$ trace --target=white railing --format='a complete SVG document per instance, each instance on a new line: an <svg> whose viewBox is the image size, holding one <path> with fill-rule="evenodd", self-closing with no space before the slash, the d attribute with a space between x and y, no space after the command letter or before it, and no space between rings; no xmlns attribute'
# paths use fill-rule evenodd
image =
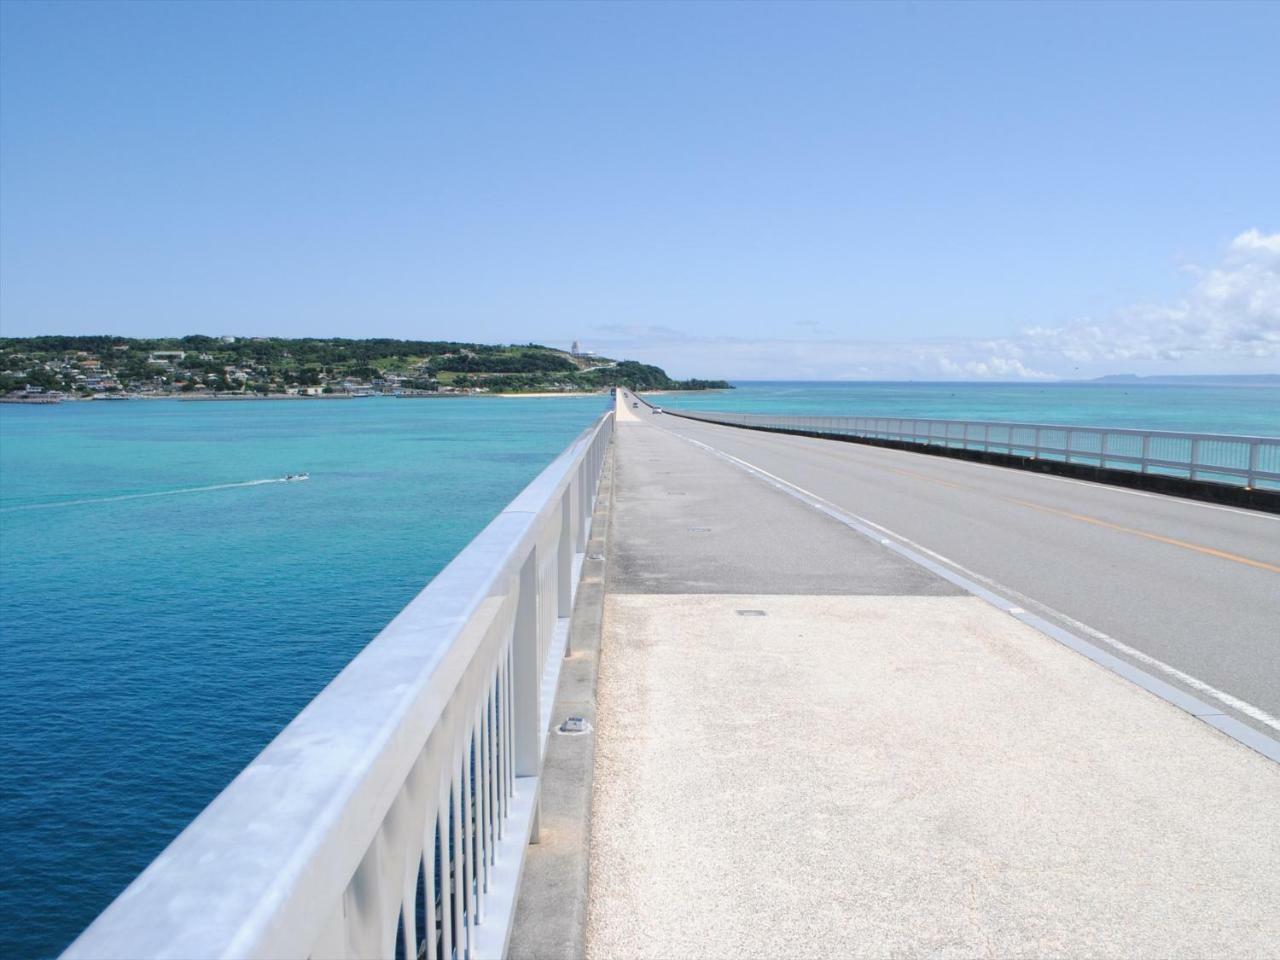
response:
<svg viewBox="0 0 1280 960"><path fill-rule="evenodd" d="M569 619L613 418L608 412L552 463L385 628L66 950L64 958L426 958L500 957L506 951L526 845L537 836L539 775L561 661L567 652Z"/></svg>
<svg viewBox="0 0 1280 960"><path fill-rule="evenodd" d="M847 436L994 452L1033 459L1082 464L1261 489L1280 489L1280 437L1221 435L1047 424L870 417L797 416L668 410L683 417L752 428Z"/></svg>

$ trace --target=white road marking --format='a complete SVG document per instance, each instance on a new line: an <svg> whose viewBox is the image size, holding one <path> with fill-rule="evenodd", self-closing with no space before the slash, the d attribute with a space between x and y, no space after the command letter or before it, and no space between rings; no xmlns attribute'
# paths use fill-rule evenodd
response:
<svg viewBox="0 0 1280 960"><path fill-rule="evenodd" d="M1001 583L969 569L913 540L859 515L849 513L822 497L745 460L687 436L676 434L682 439L764 478L785 492L800 493L837 518L861 524L885 534L910 548L952 568L966 577L981 582L1004 597L1011 596L1084 633L1090 638L1104 643L1132 658L1163 673L1280 733L1280 720L1261 709L1190 675L1115 638ZM1011 614L1023 611L1013 606L1000 606ZM873 536L883 544L888 541Z"/></svg>
<svg viewBox="0 0 1280 960"><path fill-rule="evenodd" d="M1164 494L1137 490L1114 485L1044 473L1021 471L1028 477L1088 487L1099 492L1116 493L1231 513L1258 519L1280 522L1280 515L1210 503L1203 501ZM965 460L951 461L967 466L1009 473L1011 467ZM823 438L807 437L790 434L774 434L798 440L820 440ZM890 448L877 447L867 444L874 449L913 454L911 450L901 451ZM710 423L714 426L733 426L706 421L695 421L701 423Z"/></svg>

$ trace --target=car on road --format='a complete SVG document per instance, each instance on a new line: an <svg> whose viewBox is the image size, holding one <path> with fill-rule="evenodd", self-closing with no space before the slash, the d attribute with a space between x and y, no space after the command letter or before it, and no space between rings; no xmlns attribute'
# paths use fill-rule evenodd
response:
<svg viewBox="0 0 1280 960"><path fill-rule="evenodd" d="M661 408L655 406L652 410L652 414L660 414L663 412Z"/></svg>

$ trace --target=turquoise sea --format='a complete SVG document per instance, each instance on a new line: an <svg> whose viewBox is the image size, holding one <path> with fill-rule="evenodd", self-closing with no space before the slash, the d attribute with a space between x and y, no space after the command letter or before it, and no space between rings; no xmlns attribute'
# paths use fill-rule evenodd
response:
<svg viewBox="0 0 1280 960"><path fill-rule="evenodd" d="M802 415L923 417L962 420L995 420L1152 429L1193 432L1280 436L1280 384L1221 385L1190 385L1069 383L776 382L743 381L732 391L669 394L653 400L671 408Z"/></svg>
<svg viewBox="0 0 1280 960"><path fill-rule="evenodd" d="M0 832L0 957L55 955L519 490L605 407L601 397L564 399L454 399L189 403L166 401L0 406ZM1280 390L1275 387L1184 387L1063 384L743 383L734 391L654 397L665 406L746 411L1006 419L1280 435ZM312 475L305 483L265 482L302 470Z"/></svg>
<svg viewBox="0 0 1280 960"><path fill-rule="evenodd" d="M0 958L27 958L57 954L167 843L529 480L606 408L604 398L486 398L212 402L140 401L0 407L0 851ZM259 482L307 470L308 482Z"/></svg>

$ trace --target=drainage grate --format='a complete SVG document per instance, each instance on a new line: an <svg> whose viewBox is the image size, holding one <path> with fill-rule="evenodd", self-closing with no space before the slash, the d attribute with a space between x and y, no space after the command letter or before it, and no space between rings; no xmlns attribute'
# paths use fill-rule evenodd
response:
<svg viewBox="0 0 1280 960"><path fill-rule="evenodd" d="M603 559L603 555L598 552L590 553L586 556L588 560L598 561Z"/></svg>
<svg viewBox="0 0 1280 960"><path fill-rule="evenodd" d="M583 717L577 716L568 716L557 728L557 732L561 734L576 735L587 733L591 731L591 725Z"/></svg>
<svg viewBox="0 0 1280 960"><path fill-rule="evenodd" d="M738 609L736 611L737 615L741 616L762 617L767 615L766 611L758 609Z"/></svg>
<svg viewBox="0 0 1280 960"><path fill-rule="evenodd" d="M689 532L696 533L706 533L711 532L712 528L708 527L688 527Z"/></svg>

